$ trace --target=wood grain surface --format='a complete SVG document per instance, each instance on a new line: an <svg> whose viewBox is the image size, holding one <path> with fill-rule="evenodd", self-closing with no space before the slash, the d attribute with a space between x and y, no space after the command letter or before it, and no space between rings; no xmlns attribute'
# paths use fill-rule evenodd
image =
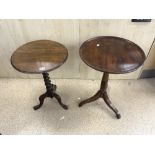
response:
<svg viewBox="0 0 155 155"><path fill-rule="evenodd" d="M54 41L46 40L39 40L35 41L29 42L19 47L13 54L11 58L11 63L14 67L16 69L21 72L26 73L41 73L53 70L57 68L63 64L66 60L68 55L68 51L67 51L66 47L59 43Z"/></svg>
<svg viewBox="0 0 155 155"><path fill-rule="evenodd" d="M99 71L104 72L116 74L121 74L131 72L135 70L142 65L145 59L145 55L143 51L139 46L132 42L123 38L116 37L110 36L99 36L101 37L96 37L88 40L83 43L80 48L80 55L83 61L89 66Z"/></svg>

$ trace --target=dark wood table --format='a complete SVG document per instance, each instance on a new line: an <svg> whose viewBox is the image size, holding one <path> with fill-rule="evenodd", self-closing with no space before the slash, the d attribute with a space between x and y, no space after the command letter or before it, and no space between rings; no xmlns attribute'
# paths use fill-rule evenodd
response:
<svg viewBox="0 0 155 155"><path fill-rule="evenodd" d="M39 97L40 104L34 106L34 110L36 110L40 108L43 104L45 98L48 97L52 98L55 97L60 105L61 106L65 109L68 109L68 106L62 103L60 96L56 93L56 85L52 84L49 76L48 72L53 70L61 66L66 60L68 56L68 52L65 46L57 42L48 40L38 40L36 41L28 42L17 49L13 54L11 58L11 63L14 68L19 71L25 73L39 74L41 73L43 75L44 81L46 88L46 92Z"/></svg>
<svg viewBox="0 0 155 155"><path fill-rule="evenodd" d="M80 50L80 55L82 60L89 66L94 69L99 71L104 72L103 75L101 84L100 89L95 95L83 101L79 104L79 108L85 104L96 100L99 98L103 98L103 99L109 108L115 113L117 118L121 118L121 116L117 109L113 106L108 96L107 91L108 81L109 77L109 73L114 74L121 74L128 73L134 71L140 67L143 63L145 59L145 55L143 51L139 46L132 42L128 40L122 38L110 36L102 36L94 38L93 38L86 41L81 45Z"/></svg>

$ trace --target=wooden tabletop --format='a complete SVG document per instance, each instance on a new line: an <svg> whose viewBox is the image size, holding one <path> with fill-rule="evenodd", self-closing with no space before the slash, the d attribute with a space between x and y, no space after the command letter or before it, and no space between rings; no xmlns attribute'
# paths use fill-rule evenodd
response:
<svg viewBox="0 0 155 155"><path fill-rule="evenodd" d="M38 40L36 41L28 42L17 49L13 54L11 58L11 64L12 64L14 68L21 72L26 73L41 73L53 70L57 68L63 64L66 60L68 56L68 52L65 46L57 42L48 40Z"/></svg>
<svg viewBox="0 0 155 155"><path fill-rule="evenodd" d="M80 55L83 61L89 66L93 68L98 71L111 73L115 74L119 74L131 72L135 70L142 65L145 59L145 55L143 51L139 46L132 42L128 40L122 38L110 36L99 36L101 37L96 37L88 40L83 43L80 48Z"/></svg>

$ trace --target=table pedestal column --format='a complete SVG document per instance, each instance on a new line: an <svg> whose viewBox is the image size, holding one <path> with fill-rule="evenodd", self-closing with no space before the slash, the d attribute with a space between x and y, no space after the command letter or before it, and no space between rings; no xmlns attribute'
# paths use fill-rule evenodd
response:
<svg viewBox="0 0 155 155"><path fill-rule="evenodd" d="M43 72L45 73L42 73L44 80L46 88L46 93L42 94L39 98L40 104L37 105L33 107L34 109L35 110L36 110L42 107L43 104L46 97L50 97L51 98L55 97L58 102L62 108L66 109L67 111L68 107L68 106L62 103L61 98L58 94L55 93L56 89L56 85L52 84L51 85L51 81L48 73L47 72Z"/></svg>
<svg viewBox="0 0 155 155"><path fill-rule="evenodd" d="M103 99L107 105L116 115L117 119L120 119L121 117L121 116L118 111L111 102L108 96L107 91L108 81L109 77L109 73L106 73L106 71L103 75L101 83L100 90L93 96L85 100L80 103L79 102L79 107L80 107L87 103L92 102L100 98L104 98Z"/></svg>

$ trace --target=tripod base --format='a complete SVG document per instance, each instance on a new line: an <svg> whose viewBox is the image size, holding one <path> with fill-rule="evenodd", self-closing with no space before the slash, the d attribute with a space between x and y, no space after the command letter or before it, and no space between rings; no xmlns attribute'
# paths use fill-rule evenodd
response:
<svg viewBox="0 0 155 155"><path fill-rule="evenodd" d="M101 84L100 90L93 96L85 100L80 103L79 102L79 107L83 106L84 104L92 102L100 98L102 98L110 109L114 112L118 120L119 118L120 120L121 116L118 111L111 102L109 98L106 90L108 85L109 74L108 73L104 73Z"/></svg>
<svg viewBox="0 0 155 155"><path fill-rule="evenodd" d="M62 103L61 98L58 94L55 93L56 89L56 85L52 84L51 83L49 75L47 72L43 73L42 72L44 80L47 92L46 90L46 93L42 94L39 98L40 103L32 108L35 110L37 110L42 107L43 104L46 97L47 97L54 98L52 97L56 98L56 99L61 107L66 110L68 109L68 106Z"/></svg>

